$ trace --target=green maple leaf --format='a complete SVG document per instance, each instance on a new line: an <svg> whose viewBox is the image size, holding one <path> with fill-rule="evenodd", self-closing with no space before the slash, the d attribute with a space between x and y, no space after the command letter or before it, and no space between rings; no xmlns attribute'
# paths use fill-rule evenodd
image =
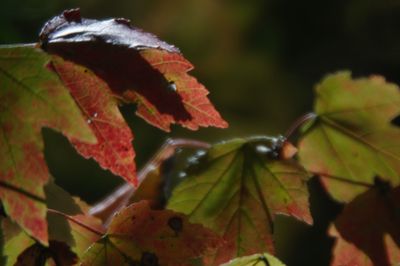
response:
<svg viewBox="0 0 400 266"><path fill-rule="evenodd" d="M299 144L299 159L306 169L319 175L324 185L332 196L339 201L349 201L359 194L365 191L374 184L374 177L378 176L395 185L400 184L400 129L390 123L400 112L400 97L399 88L395 85L387 82L381 77L375 76L368 78L352 79L349 71L327 76L316 88L317 99L316 97L315 108L316 118L306 131Z"/></svg>
<svg viewBox="0 0 400 266"><path fill-rule="evenodd" d="M227 244L220 248L215 256L213 264L218 265L237 256L242 256L266 251L274 253L273 236L274 219L276 214L282 214L291 215L308 223L313 222L308 207L308 193L306 183L309 174L293 160L279 160L274 147L280 139L266 138L238 139L214 145L205 154L194 160L195 165L189 168L187 178L176 187L168 203L168 208L188 215L191 222L200 223L220 234L227 240Z"/></svg>
<svg viewBox="0 0 400 266"><path fill-rule="evenodd" d="M0 177L0 198L7 214L23 228L27 233L46 245L48 244L45 197L43 187L49 180L49 175L43 153L43 142L40 131L42 127L49 127L59 131L68 137L85 142L94 143L95 139L79 110L68 91L62 84L56 75L47 68L49 57L40 50L30 46L22 47L4 47L0 47Z"/></svg>

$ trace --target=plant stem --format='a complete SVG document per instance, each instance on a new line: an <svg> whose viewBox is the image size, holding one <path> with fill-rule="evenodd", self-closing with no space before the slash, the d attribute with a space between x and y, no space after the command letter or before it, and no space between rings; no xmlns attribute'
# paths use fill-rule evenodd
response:
<svg viewBox="0 0 400 266"><path fill-rule="evenodd" d="M155 154L137 174L138 181L139 185L151 171L161 166L164 161L172 156L177 148L186 148L209 149L210 144L200 141L188 139L168 139ZM128 204L136 188L129 183L125 183L119 187L104 199L91 207L89 213L102 219L107 224L114 214Z"/></svg>
<svg viewBox="0 0 400 266"><path fill-rule="evenodd" d="M296 120L295 121L286 132L285 134L285 138L288 139L289 139L298 128L303 125L308 121L316 118L318 116L314 113L308 113L303 115Z"/></svg>
<svg viewBox="0 0 400 266"><path fill-rule="evenodd" d="M104 232L102 232L86 224L85 224L71 216L59 211L49 208L48 207L48 212L51 213L58 215L59 215L76 224L86 229L91 232L100 236L102 236L106 233Z"/></svg>

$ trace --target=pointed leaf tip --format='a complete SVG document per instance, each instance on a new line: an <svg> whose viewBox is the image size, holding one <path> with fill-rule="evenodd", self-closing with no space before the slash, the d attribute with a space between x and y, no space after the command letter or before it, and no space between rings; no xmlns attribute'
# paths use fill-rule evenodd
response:
<svg viewBox="0 0 400 266"><path fill-rule="evenodd" d="M223 240L210 230L205 228L199 224L190 224L184 215L167 210L151 210L147 201L141 201L127 207L114 217L107 231L107 235L91 246L86 252L81 265L110 265L112 262L122 266L125 261L133 265L147 265L152 261L151 265L189 265L190 260L212 252L223 243Z"/></svg>
<svg viewBox="0 0 400 266"><path fill-rule="evenodd" d="M200 127L212 126L225 128L229 125L221 117L207 98L208 92L202 84L198 83L196 79L186 74L194 67L179 52L175 47L161 41L154 36L129 25L129 21L122 19L116 19L101 21L85 19L81 22L69 21L62 15L48 22L40 34L45 41L42 46L48 52L56 54L90 69L108 84L113 93L127 101L138 104L137 114L151 124L169 132L171 124L177 123L191 130L196 130Z"/></svg>
<svg viewBox="0 0 400 266"><path fill-rule="evenodd" d="M211 265L218 265L237 256L242 256L265 251L274 252L273 235L274 220L277 213L291 215L308 223L313 223L308 205L308 193L306 183L309 177L306 171L292 160L280 160L276 144L280 143L279 138L258 137L246 139L237 139L214 145L203 155L191 160L192 166L188 166L186 179L175 188L167 206L170 209L187 214L192 222L201 223L207 227L221 234L227 241L210 260Z"/></svg>
<svg viewBox="0 0 400 266"><path fill-rule="evenodd" d="M400 184L400 128L391 124L392 119L400 114L400 93L397 85L386 82L383 77L375 76L367 78L352 79L349 71L327 76L316 88L316 94L315 111L318 117L311 126L306 130L299 143L299 155L300 161L306 169L319 175L328 192L337 200L346 202L350 201L359 194L365 191L374 184L374 179L377 175L395 185Z"/></svg>
<svg viewBox="0 0 400 266"><path fill-rule="evenodd" d="M1 136L0 141L0 196L6 213L15 221L29 234L45 245L49 244L48 239L43 186L48 182L49 176L43 153L43 142L40 131L42 127L49 127L59 131L68 137L78 139L83 142L95 142L95 137L83 119L79 109L73 100L68 91L62 84L57 76L46 67L51 58L40 50L30 46L14 47L0 47L0 132Z"/></svg>

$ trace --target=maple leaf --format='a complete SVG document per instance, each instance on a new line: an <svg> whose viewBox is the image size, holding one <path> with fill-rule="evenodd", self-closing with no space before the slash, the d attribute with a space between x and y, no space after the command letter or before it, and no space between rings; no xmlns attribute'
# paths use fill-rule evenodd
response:
<svg viewBox="0 0 400 266"><path fill-rule="evenodd" d="M94 243L99 240L101 236L98 232L104 232L105 230L102 223L100 219L93 216L89 215L89 207L86 203L79 199L75 198L75 202L79 205L83 212L82 214L73 215L71 220L68 220L71 229L71 233L76 244L72 247L72 251L81 259L88 248Z"/></svg>
<svg viewBox="0 0 400 266"><path fill-rule="evenodd" d="M6 257L6 262L5 266L10 266L15 265L19 266L28 265L58 265L63 266L72 265L77 262L77 258L68 248L65 243L54 241L49 242L49 247L44 246L35 241L21 229L21 227L14 223L9 219L6 218L1 220L1 227L4 238L5 245L4 246L4 253Z"/></svg>
<svg viewBox="0 0 400 266"><path fill-rule="evenodd" d="M329 231L330 235L336 237L336 243L333 252L333 258L332 265L349 265L370 266L375 265L386 266L400 264L400 219L398 211L400 208L400 186L390 190L377 187L370 190L356 197L353 201L346 205L343 211L334 222Z"/></svg>
<svg viewBox="0 0 400 266"><path fill-rule="evenodd" d="M48 70L47 66L50 58L40 50L30 46L20 47L2 46L0 50L0 162L1 169L0 174L0 196L6 213L28 233L46 246L48 241L46 217L46 207L44 203L44 194L43 187L50 178L43 154L43 141L40 133L41 127L49 127L59 131L66 136L83 142L94 143L96 140L90 129L82 117L79 109L66 89L55 74Z"/></svg>
<svg viewBox="0 0 400 266"><path fill-rule="evenodd" d="M18 225L13 222L8 218L2 218L1 221L1 230L3 238L4 245L3 250L6 260L5 266L13 266L17 261L18 256L26 249L35 243L35 241L25 233L21 229Z"/></svg>
<svg viewBox="0 0 400 266"><path fill-rule="evenodd" d="M164 114L158 109L158 105L151 102L144 101L149 98L144 94L145 98L138 106L137 114L152 124L154 124L164 130L169 131L170 125L176 122L189 129L196 130L201 126L205 127L212 126L226 128L228 125L220 116L207 97L209 93L205 87L187 73L194 68L192 64L185 59L180 53L171 53L167 51L155 49L140 50L140 55L148 61L152 67L162 73L168 82L167 88L178 94L181 98L182 103L185 109L189 114L192 119L176 119L177 115L168 115ZM140 90L137 94L139 99L143 99L140 95ZM160 124L156 121L162 121ZM129 95L129 92L125 94Z"/></svg>
<svg viewBox="0 0 400 266"><path fill-rule="evenodd" d="M96 136L97 140L97 144L89 144L74 139L70 139L77 151L86 158L93 157L103 168L108 169L115 174L123 177L129 182L137 186L136 173L136 168L134 162L135 154L132 145L133 136L129 127L126 123L118 108L117 101L108 87L106 83L86 68L64 60L54 55L52 61L55 70L60 76L65 85L69 90L81 109L84 116L89 125Z"/></svg>
<svg viewBox="0 0 400 266"><path fill-rule="evenodd" d="M116 215L107 229L107 234L87 250L82 261L82 265L133 265L137 263L141 265L188 265L190 260L201 256L212 251L222 244L222 239L210 230L198 224L190 224L185 216L168 210L151 210L147 201L142 201L129 206Z"/></svg>
<svg viewBox="0 0 400 266"><path fill-rule="evenodd" d="M51 181L45 186L46 199L49 212L47 217L49 230L49 240L56 241L67 244L76 255L81 258L88 247L99 239L104 233L105 229L100 219L89 214L90 207L83 201L81 199L73 197L66 191L60 187Z"/></svg>
<svg viewBox="0 0 400 266"><path fill-rule="evenodd" d="M46 24L41 33L42 47L48 52L60 55L64 58L85 66L90 69L108 84L111 90L125 101L137 103L137 114L151 124L169 132L171 124L178 123L190 129L194 130L201 126L212 126L224 128L228 126L211 104L207 97L208 91L192 77L187 74L193 67L180 53L177 48L158 39L153 35L144 32L130 25L128 20L122 19L115 19L100 21L81 18L78 10L70 10L54 18Z"/></svg>
<svg viewBox="0 0 400 266"><path fill-rule="evenodd" d="M230 261L221 265L222 266L285 266L285 265L272 255L265 253L261 254L256 254L248 256L237 258Z"/></svg>
<svg viewBox="0 0 400 266"><path fill-rule="evenodd" d="M327 190L336 200L347 202L373 185L375 175L379 176L395 185L400 183L400 132L399 128L390 123L400 112L400 96L399 89L396 85L386 82L382 77L374 76L368 78L352 79L349 71L327 76L316 88L316 95L315 110L317 117L312 124L308 126L299 144L299 155L301 163L308 170L318 174Z"/></svg>
<svg viewBox="0 0 400 266"><path fill-rule="evenodd" d="M308 177L306 171L292 160L279 160L278 151L282 144L280 138L256 137L248 139L238 139L214 145L204 154L191 160L194 165L188 168L187 173L188 177L174 189L173 193L168 203L167 208L187 214L192 222L199 223L221 234L228 243L219 249L213 264L218 265L229 260L234 257L247 255L266 251L274 253L273 236L274 217L277 213L291 215L308 223L313 222L308 207L308 194L306 184Z"/></svg>
<svg viewBox="0 0 400 266"><path fill-rule="evenodd" d="M47 218L49 239L55 241L62 242L66 244L71 247L75 246L75 242L71 233L71 228L68 223L63 216L53 213L56 211L64 214L65 215L75 215L83 213L80 208L75 202L71 195L60 187L55 184L53 180L52 180L47 183L45 187L46 203L48 209Z"/></svg>

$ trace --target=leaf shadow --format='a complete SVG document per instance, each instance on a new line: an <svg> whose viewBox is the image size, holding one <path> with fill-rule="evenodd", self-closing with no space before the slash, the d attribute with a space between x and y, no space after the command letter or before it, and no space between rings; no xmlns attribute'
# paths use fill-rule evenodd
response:
<svg viewBox="0 0 400 266"><path fill-rule="evenodd" d="M314 177L308 181L308 187L310 195L310 207L314 222L312 227L292 217L280 215L276 216L274 238L276 242L277 257L281 259L286 265L291 266L330 265L331 257L331 251L335 240L327 235L327 230L330 224L342 210L343 206L335 201L328 195L317 177Z"/></svg>
<svg viewBox="0 0 400 266"><path fill-rule="evenodd" d="M386 184L381 181L375 184L375 186L357 197L345 207L342 213L334 223L337 230L342 238L351 243L364 252L372 261L374 265L389 266L393 264L389 261L389 254L396 252L387 248L385 241L385 234L389 235L397 246L397 251L400 247L400 186L396 187L392 189Z"/></svg>
<svg viewBox="0 0 400 266"><path fill-rule="evenodd" d="M121 95L125 92L134 90L138 94L154 105L161 114L167 114L172 116L175 121L181 122L191 120L192 116L185 108L180 95L175 90L170 89L172 81L166 79L163 74L151 66L140 54L138 50L122 46L105 43L101 41L95 42L57 43L51 43L46 47L47 51L84 66L92 70L98 76L104 80L115 94Z"/></svg>

